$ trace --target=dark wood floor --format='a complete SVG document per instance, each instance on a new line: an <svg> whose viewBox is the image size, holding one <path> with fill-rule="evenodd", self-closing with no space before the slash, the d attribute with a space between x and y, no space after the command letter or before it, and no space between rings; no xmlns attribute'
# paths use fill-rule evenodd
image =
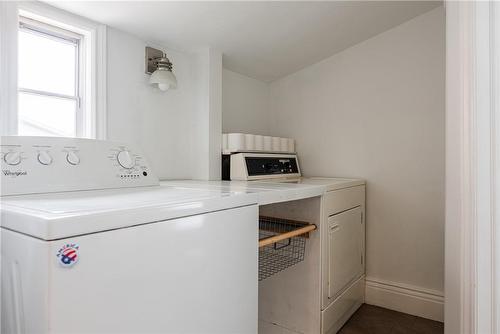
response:
<svg viewBox="0 0 500 334"><path fill-rule="evenodd" d="M337 334L442 334L444 331L443 323L422 318L370 305L364 304L349 320Z"/></svg>

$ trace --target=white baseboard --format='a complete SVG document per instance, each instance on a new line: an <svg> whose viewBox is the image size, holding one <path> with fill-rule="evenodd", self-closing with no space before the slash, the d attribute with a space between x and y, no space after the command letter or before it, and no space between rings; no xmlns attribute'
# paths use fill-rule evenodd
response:
<svg viewBox="0 0 500 334"><path fill-rule="evenodd" d="M417 316L443 322L444 318L444 296L442 292L405 284L381 280L375 278L367 277L366 280L365 302L370 305L374 305Z"/></svg>

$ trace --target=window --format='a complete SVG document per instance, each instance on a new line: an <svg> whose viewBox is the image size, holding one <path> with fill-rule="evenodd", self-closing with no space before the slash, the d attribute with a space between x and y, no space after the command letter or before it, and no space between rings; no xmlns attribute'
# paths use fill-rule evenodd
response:
<svg viewBox="0 0 500 334"><path fill-rule="evenodd" d="M97 138L102 139L106 138L106 26L37 1L0 2L0 135L31 135Z"/></svg>
<svg viewBox="0 0 500 334"><path fill-rule="evenodd" d="M81 81L84 77L80 60L83 36L79 34L24 17L20 17L18 39L18 135L27 135L79 137L85 136L83 101L83 89Z"/></svg>

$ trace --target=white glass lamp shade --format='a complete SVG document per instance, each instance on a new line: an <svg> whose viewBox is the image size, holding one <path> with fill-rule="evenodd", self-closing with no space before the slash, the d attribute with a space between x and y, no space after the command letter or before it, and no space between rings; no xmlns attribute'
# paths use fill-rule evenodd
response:
<svg viewBox="0 0 500 334"><path fill-rule="evenodd" d="M157 84L159 89L163 91L167 91L169 89L173 89L177 88L177 80L175 76L172 72L167 69L164 69L160 68L155 71L152 74L150 78L150 84Z"/></svg>

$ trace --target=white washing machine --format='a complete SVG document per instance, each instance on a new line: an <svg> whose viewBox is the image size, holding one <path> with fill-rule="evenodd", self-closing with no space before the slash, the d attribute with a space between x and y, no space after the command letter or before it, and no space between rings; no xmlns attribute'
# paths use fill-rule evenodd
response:
<svg viewBox="0 0 500 334"><path fill-rule="evenodd" d="M1 319L2 333L253 333L257 333L258 257L258 210L255 197L251 194L212 190L201 190L159 185L158 180L140 152L134 147L106 141L35 137L1 137L1 202L2 306Z"/></svg>

